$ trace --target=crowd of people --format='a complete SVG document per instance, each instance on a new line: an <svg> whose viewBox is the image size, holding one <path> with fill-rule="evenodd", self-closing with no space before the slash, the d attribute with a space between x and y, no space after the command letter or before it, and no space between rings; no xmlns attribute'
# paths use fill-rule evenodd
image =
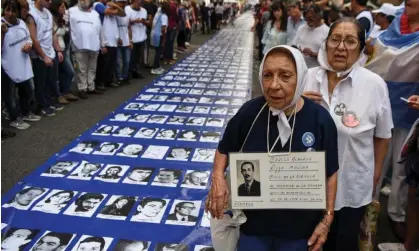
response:
<svg viewBox="0 0 419 251"><path fill-rule="evenodd" d="M200 6L195 1L183 2L176 0L162 1L156 4L151 0L98 0L94 2L87 0L3 0L2 5L2 106L3 116L10 121L10 126L19 129L28 129L31 122L39 121L42 116L53 116L66 105L79 99L88 99L89 95L103 94L107 89L125 85L132 79L142 79L145 71L151 70L151 74L159 75L166 71L160 66L161 59L166 64L175 64L178 53L188 52L193 31L198 31L198 26L202 26L203 33L220 29L221 23L230 20L232 15L236 15L238 9L237 5L218 2L207 7L205 3ZM14 133L2 129L2 137L14 136Z"/></svg>

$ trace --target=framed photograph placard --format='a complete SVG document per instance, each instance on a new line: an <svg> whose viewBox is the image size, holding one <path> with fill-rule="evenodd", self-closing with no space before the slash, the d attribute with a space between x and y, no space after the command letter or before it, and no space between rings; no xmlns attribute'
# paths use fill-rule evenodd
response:
<svg viewBox="0 0 419 251"><path fill-rule="evenodd" d="M229 159L230 169L229 173L231 197L230 206L233 209L326 209L326 185L325 162L325 152L294 152L296 153L268 155L267 153L230 153Z"/></svg>

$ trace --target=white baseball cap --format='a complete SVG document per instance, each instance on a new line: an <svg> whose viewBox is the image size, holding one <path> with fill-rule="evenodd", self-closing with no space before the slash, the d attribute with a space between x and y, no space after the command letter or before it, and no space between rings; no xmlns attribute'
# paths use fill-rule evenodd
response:
<svg viewBox="0 0 419 251"><path fill-rule="evenodd" d="M393 5L388 3L383 3L380 8L375 10L372 10L372 13L381 13L386 15L387 16L395 16L395 14L398 9L399 8Z"/></svg>

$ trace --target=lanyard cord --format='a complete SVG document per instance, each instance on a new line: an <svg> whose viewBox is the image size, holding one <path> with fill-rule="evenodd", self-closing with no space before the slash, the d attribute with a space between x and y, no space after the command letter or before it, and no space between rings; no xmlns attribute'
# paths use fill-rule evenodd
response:
<svg viewBox="0 0 419 251"><path fill-rule="evenodd" d="M252 129L253 128L256 121L265 107L267 106L267 102L266 102L263 107L262 107L257 115L253 121L251 126L247 134L245 139L239 152L241 153L246 142L247 142L248 136L249 136ZM269 108L268 111L269 113Z"/></svg>
<svg viewBox="0 0 419 251"><path fill-rule="evenodd" d="M268 155L270 155L278 142L280 138L280 135L277 137L271 149L269 151L269 132L270 118L270 114L268 109L268 116L267 135L267 147ZM288 123L292 117L293 115L293 124L291 133L290 138L289 154L290 152L291 154L291 150L293 135L294 129L296 117L296 113L298 105L298 103L297 103L292 113L288 119ZM279 117L278 119L280 119Z"/></svg>

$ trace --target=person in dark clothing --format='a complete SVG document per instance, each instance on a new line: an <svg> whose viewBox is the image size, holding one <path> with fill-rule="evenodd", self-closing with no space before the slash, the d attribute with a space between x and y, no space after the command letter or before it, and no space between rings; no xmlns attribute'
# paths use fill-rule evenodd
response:
<svg viewBox="0 0 419 251"><path fill-rule="evenodd" d="M351 0L351 10L353 15L359 22L364 29L368 37L370 32L371 32L374 25L374 20L371 12L368 10L367 5L368 0Z"/></svg>
<svg viewBox="0 0 419 251"><path fill-rule="evenodd" d="M209 9L206 5L204 1L200 8L201 14L202 32L204 34L208 33L209 35L211 30L209 26Z"/></svg>
<svg viewBox="0 0 419 251"><path fill-rule="evenodd" d="M241 184L238 188L238 195L241 196L259 196L261 195L261 191L260 182L256 180L255 179L254 174L255 168L253 163L251 162L245 162L241 165L240 169L242 174L245 181L245 183Z"/></svg>
<svg viewBox="0 0 419 251"><path fill-rule="evenodd" d="M133 206L135 202L135 198L130 196L122 196L118 198L110 205L106 205L100 213L100 214L118 216L128 216L129 213Z"/></svg>
<svg viewBox="0 0 419 251"><path fill-rule="evenodd" d="M142 6L147 12L148 18L148 23L146 33L147 33L147 37L145 49L145 58L144 60L146 69L147 68L151 68L151 66L149 64L149 52L151 47L150 42L150 37L152 25L154 17L158 10L158 6L151 0L145 0Z"/></svg>

